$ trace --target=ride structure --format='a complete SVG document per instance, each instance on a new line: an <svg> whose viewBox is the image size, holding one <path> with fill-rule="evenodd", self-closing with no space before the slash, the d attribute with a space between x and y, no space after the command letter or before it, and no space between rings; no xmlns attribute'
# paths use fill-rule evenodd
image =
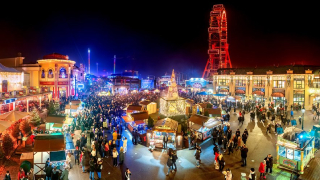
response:
<svg viewBox="0 0 320 180"><path fill-rule="evenodd" d="M216 4L218 5L214 5L212 11L210 12L210 16L208 32L209 36L209 46L208 53L209 57L206 64L202 77L203 78L211 80L213 75L218 69L223 68L232 68L232 66L230 58L228 49L229 45L227 42L227 22L226 11L223 5L224 4Z"/></svg>

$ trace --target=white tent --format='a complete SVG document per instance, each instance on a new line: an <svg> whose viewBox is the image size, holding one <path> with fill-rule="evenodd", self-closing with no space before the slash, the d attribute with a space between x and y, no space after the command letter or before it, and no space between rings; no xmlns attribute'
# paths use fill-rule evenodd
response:
<svg viewBox="0 0 320 180"><path fill-rule="evenodd" d="M29 114L28 112L12 111L11 112L5 113L0 115L0 120L7 120L13 122L18 121L20 119L26 118Z"/></svg>
<svg viewBox="0 0 320 180"><path fill-rule="evenodd" d="M7 128L11 126L12 122L8 121L0 120L0 133L4 133L2 132L6 131Z"/></svg>

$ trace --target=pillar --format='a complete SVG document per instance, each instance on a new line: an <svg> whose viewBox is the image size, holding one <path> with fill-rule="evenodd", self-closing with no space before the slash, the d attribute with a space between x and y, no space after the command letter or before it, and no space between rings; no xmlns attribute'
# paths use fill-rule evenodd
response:
<svg viewBox="0 0 320 180"><path fill-rule="evenodd" d="M277 159L277 164L279 165L280 164L279 155L279 145L276 145L276 149Z"/></svg>
<svg viewBox="0 0 320 180"><path fill-rule="evenodd" d="M55 98L55 88L53 86L52 97Z"/></svg>
<svg viewBox="0 0 320 180"><path fill-rule="evenodd" d="M39 104L41 110L41 95L40 97L40 103Z"/></svg>
<svg viewBox="0 0 320 180"><path fill-rule="evenodd" d="M59 100L60 96L60 88L58 86L58 90L56 98L57 97Z"/></svg>
<svg viewBox="0 0 320 180"><path fill-rule="evenodd" d="M301 161L300 174L303 174L304 168L303 158L304 156L304 151L301 151Z"/></svg>
<svg viewBox="0 0 320 180"><path fill-rule="evenodd" d="M29 112L29 100L27 98L27 112Z"/></svg>
<svg viewBox="0 0 320 180"><path fill-rule="evenodd" d="M70 97L69 96L69 88L67 84L66 89L66 98Z"/></svg>

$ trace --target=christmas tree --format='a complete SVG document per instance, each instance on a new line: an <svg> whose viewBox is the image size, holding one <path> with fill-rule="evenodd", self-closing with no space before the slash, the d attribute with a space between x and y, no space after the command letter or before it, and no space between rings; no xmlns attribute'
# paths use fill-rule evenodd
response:
<svg viewBox="0 0 320 180"><path fill-rule="evenodd" d="M171 77L171 84L168 89L167 98L168 99L177 99L178 97L178 90L175 78L175 74L173 69Z"/></svg>
<svg viewBox="0 0 320 180"><path fill-rule="evenodd" d="M19 124L14 124L13 127L11 134L12 136L13 137L17 139L19 135L20 129L19 128Z"/></svg>
<svg viewBox="0 0 320 180"><path fill-rule="evenodd" d="M24 121L21 121L20 125L20 129L24 135L28 135L31 131L31 126L30 126L28 121L26 120L22 120Z"/></svg>
<svg viewBox="0 0 320 180"><path fill-rule="evenodd" d="M9 134L5 134L3 137L3 144L2 146L4 153L5 156L9 156L11 152L13 149L13 142Z"/></svg>
<svg viewBox="0 0 320 180"><path fill-rule="evenodd" d="M39 114L35 108L34 108L30 115L30 123L35 127L39 125L40 125L41 121L41 119L39 115Z"/></svg>

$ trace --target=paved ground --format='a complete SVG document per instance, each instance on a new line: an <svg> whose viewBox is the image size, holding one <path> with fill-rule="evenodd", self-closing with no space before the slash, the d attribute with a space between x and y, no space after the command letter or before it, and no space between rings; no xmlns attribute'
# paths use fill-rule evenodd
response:
<svg viewBox="0 0 320 180"><path fill-rule="evenodd" d="M111 158L105 158L103 166L102 179L124 179L124 172L126 167L130 168L132 175L132 179L147 179L160 180L164 179L187 180L202 180L212 179L223 180L224 176L219 171L215 170L213 164L214 160L213 151L213 146L210 140L205 142L201 145L203 150L201 155L202 163L199 169L195 167L194 150L190 150L186 149L178 151L178 158L177 167L178 171L167 176L166 177L167 169L166 164L168 156L166 152L162 151L155 151L151 153L145 146L139 145L132 145L131 139L129 134L127 131L123 133L128 139L128 151L125 156L125 162L123 166L113 167ZM274 156L274 161L276 161L276 141L277 137L274 133L270 134L265 133L266 129L265 127L268 122L264 123L258 122L249 122L249 115L245 114L246 119L243 125L239 127L236 115L231 115L231 128L234 132L238 127L242 133L245 128L249 130L249 136L247 144L249 150L246 168L241 166L240 150L230 155L225 155L226 164L225 169L230 168L234 177L233 179L241 179L240 172L248 173L250 168L253 167L257 170L261 161L270 153ZM267 178L271 180L290 179L290 174L279 169L274 169L274 173L272 175L268 175ZM305 119L304 130L311 129L313 125L319 123L318 121L313 121L311 112L305 112ZM75 168L70 171L70 178L77 176L76 180L88 179L88 172L84 175ZM300 114L296 113L296 117Z"/></svg>
<svg viewBox="0 0 320 180"><path fill-rule="evenodd" d="M125 156L125 162L123 166L113 167L111 158L104 158L102 177L103 180L115 180L124 179L124 172L127 167L131 169L132 175L131 180L159 180L165 179L170 180L205 180L209 179L222 180L225 178L221 173L214 169L213 163L214 159L213 152L213 144L209 141L205 142L201 145L203 150L201 155L202 163L199 169L195 167L195 160L193 155L194 151L186 149L178 151L178 158L177 167L178 171L167 176L166 177L167 169L166 164L168 156L166 152L162 151L155 151L151 153L145 146L139 145L133 145L129 134L126 130L124 134L128 139L128 151ZM241 167L240 159L240 152L236 152L230 155L225 155L226 164L225 169L230 168L233 174L235 180L241 180L240 174L241 172L248 173L250 168L253 167L257 170L261 161L270 153L276 158L276 134L265 134L265 127L266 123L256 122L249 122L249 115L245 114L245 123L239 127L236 115L231 115L231 128L234 132L238 127L242 133L245 128L247 128L249 132L249 137L247 142L248 150L249 148L247 167ZM80 167L77 165L70 170L69 179L72 180L89 180L89 173L81 173ZM0 166L4 166L6 170L10 169L13 179L16 180L18 168L17 166L18 156L14 156L12 163L8 162L0 162ZM268 180L285 180L290 179L290 174L279 169L274 169L274 174L266 176ZM306 130L311 129L314 124L319 124L319 120L313 121L311 111L307 111L305 114L305 120L304 129ZM0 175L0 179L3 179L3 174ZM97 179L97 174L95 174L95 178ZM298 112L296 116L300 116ZM76 134L80 134L78 130ZM309 170L306 167L306 172Z"/></svg>

